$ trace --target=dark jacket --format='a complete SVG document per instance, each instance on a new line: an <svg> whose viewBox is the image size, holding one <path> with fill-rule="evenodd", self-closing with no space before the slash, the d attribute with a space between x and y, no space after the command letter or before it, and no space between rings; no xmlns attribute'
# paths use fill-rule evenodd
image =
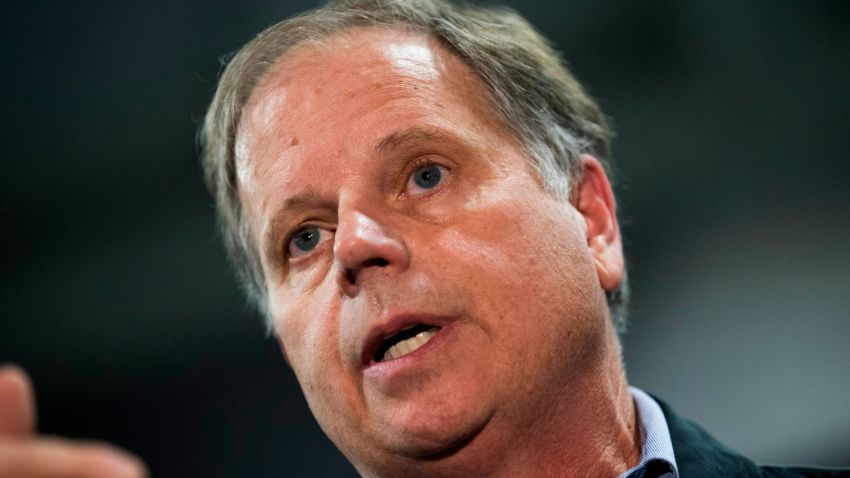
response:
<svg viewBox="0 0 850 478"><path fill-rule="evenodd" d="M750 460L724 446L697 425L676 415L666 404L656 399L664 413L669 429L680 478L716 478L720 477L773 478L790 478L794 477L819 478L850 477L850 469L839 469L763 466L759 466Z"/></svg>

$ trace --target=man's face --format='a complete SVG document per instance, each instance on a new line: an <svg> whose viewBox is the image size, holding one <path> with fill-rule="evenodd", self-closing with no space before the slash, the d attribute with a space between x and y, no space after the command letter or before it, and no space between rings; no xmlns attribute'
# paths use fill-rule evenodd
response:
<svg viewBox="0 0 850 478"><path fill-rule="evenodd" d="M237 143L239 187L266 276L269 308L277 335L315 415L324 430L360 470L394 469L421 458L438 454L463 456L458 450L500 449L563 409L595 379L609 329L597 261L588 242L588 221L575 207L546 194L525 153L491 114L486 88L460 60L426 36L389 29L358 29L336 36L318 46L300 46L287 53L254 92L244 112Z"/></svg>

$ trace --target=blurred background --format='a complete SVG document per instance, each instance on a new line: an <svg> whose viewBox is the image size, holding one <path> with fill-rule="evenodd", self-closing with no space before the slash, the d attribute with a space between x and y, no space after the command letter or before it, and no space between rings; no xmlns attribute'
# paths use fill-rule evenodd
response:
<svg viewBox="0 0 850 478"><path fill-rule="evenodd" d="M156 477L354 476L353 470L318 429L274 341L266 337L259 317L246 307L226 264L215 227L214 210L201 181L194 134L215 86L220 58L275 21L312 6L317 2L206 1L122 2L16 2L5 6L2 24L2 173L0 177L0 362L17 362L34 376L42 432L110 441L140 454ZM761 462L850 465L850 129L850 3L843 1L710 2L688 1L571 0L510 3L552 39L613 121L616 129L617 184L634 295L631 325L623 343L631 382L663 398L731 446Z"/></svg>

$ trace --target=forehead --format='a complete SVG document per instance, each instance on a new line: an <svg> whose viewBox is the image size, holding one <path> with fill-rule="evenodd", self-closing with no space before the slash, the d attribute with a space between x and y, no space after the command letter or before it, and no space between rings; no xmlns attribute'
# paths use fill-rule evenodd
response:
<svg viewBox="0 0 850 478"><path fill-rule="evenodd" d="M413 117L417 114L440 113L454 102L462 102L464 107L478 117L469 121L467 127L473 128L482 123L490 123L491 102L487 88L465 63L428 35L399 28L352 28L317 42L303 43L292 48L272 66L255 89L244 108L236 139L236 161L240 186L247 186L263 169L259 162L270 153L283 157L281 146L296 146L310 133L325 133L333 125L333 135L342 140L348 133L363 137L368 127L391 125L388 115ZM366 124L362 122L368 114L378 110L384 114L384 125Z"/></svg>

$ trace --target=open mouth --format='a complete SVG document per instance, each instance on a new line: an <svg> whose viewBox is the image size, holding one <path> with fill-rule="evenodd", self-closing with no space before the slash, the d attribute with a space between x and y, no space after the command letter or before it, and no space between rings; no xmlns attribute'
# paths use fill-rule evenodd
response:
<svg viewBox="0 0 850 478"><path fill-rule="evenodd" d="M417 323L401 330L395 334L383 340L376 351L374 358L374 362L380 362L397 359L415 351L420 348L433 338L439 331L440 327L421 323Z"/></svg>

